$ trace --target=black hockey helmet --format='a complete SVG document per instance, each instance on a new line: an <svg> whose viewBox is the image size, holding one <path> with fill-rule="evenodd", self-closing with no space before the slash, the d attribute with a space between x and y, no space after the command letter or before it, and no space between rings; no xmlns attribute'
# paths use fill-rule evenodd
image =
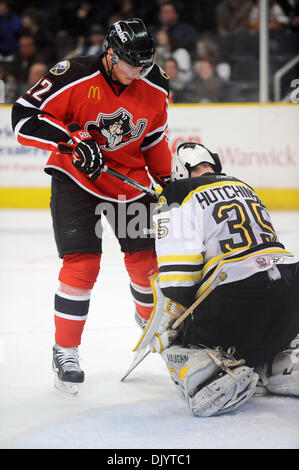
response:
<svg viewBox="0 0 299 470"><path fill-rule="evenodd" d="M193 142L186 142L179 145L173 158L172 163L172 167L171 176L173 181L183 178L187 178L190 177L191 171L196 166L201 163L208 163L213 169L217 173L221 173L222 167L220 159L218 154L212 152L203 145L199 143Z"/></svg>
<svg viewBox="0 0 299 470"><path fill-rule="evenodd" d="M118 21L112 24L106 36L104 44L106 52L110 46L116 55L118 60L122 60L131 65L137 67L143 67L141 75L146 75L153 66L155 51L154 42L152 37L142 20L138 18L133 18L131 19Z"/></svg>

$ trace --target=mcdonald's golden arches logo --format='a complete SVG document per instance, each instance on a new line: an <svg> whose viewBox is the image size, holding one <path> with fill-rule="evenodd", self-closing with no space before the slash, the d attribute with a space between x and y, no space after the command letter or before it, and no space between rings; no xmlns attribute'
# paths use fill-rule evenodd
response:
<svg viewBox="0 0 299 470"><path fill-rule="evenodd" d="M92 98L95 99L97 97L98 100L100 100L100 91L99 86L90 86L88 94L88 98Z"/></svg>

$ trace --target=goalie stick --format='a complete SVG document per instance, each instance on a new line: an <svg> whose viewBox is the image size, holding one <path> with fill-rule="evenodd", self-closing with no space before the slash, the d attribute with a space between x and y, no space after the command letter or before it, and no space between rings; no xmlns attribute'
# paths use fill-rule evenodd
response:
<svg viewBox="0 0 299 470"><path fill-rule="evenodd" d="M169 327L174 330L194 311L196 307L200 305L214 289L222 282L227 278L227 274L225 272L221 272L211 283L204 293L198 297L194 303L185 311L183 315ZM132 363L125 375L122 377L121 381L124 381L128 376L147 356L151 351L146 349L148 345L147 343L145 348L138 351L138 349L136 353Z"/></svg>
<svg viewBox="0 0 299 470"><path fill-rule="evenodd" d="M129 374L144 360L146 356L148 356L151 351L149 350L141 350L135 354L135 357L131 365L126 373L122 378L121 381L124 381Z"/></svg>

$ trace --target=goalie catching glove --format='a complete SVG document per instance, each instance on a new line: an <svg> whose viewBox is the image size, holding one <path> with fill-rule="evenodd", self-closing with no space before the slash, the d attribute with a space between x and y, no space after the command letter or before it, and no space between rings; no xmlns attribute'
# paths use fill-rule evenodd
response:
<svg viewBox="0 0 299 470"><path fill-rule="evenodd" d="M154 298L154 307L145 329L133 351L140 351L148 347L151 351L160 353L171 344L178 334L178 330L171 330L170 327L186 310L182 305L164 296L159 285L159 277L157 273L152 279L151 282Z"/></svg>
<svg viewBox="0 0 299 470"><path fill-rule="evenodd" d="M81 129L79 125L75 123L72 123L67 126L71 137L74 142L74 145L62 142L58 144L58 151L72 155L73 159L73 165L81 172L89 175L91 181L95 181L101 174L104 166L104 157L101 152L100 148L97 143L87 131Z"/></svg>

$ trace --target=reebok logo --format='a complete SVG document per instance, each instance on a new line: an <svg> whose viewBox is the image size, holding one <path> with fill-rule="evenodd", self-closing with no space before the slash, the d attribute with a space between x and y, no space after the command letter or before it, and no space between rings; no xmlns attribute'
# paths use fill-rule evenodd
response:
<svg viewBox="0 0 299 470"><path fill-rule="evenodd" d="M81 139L82 140L86 139L91 138L91 134L90 136L89 132L83 131L79 131L79 135Z"/></svg>

